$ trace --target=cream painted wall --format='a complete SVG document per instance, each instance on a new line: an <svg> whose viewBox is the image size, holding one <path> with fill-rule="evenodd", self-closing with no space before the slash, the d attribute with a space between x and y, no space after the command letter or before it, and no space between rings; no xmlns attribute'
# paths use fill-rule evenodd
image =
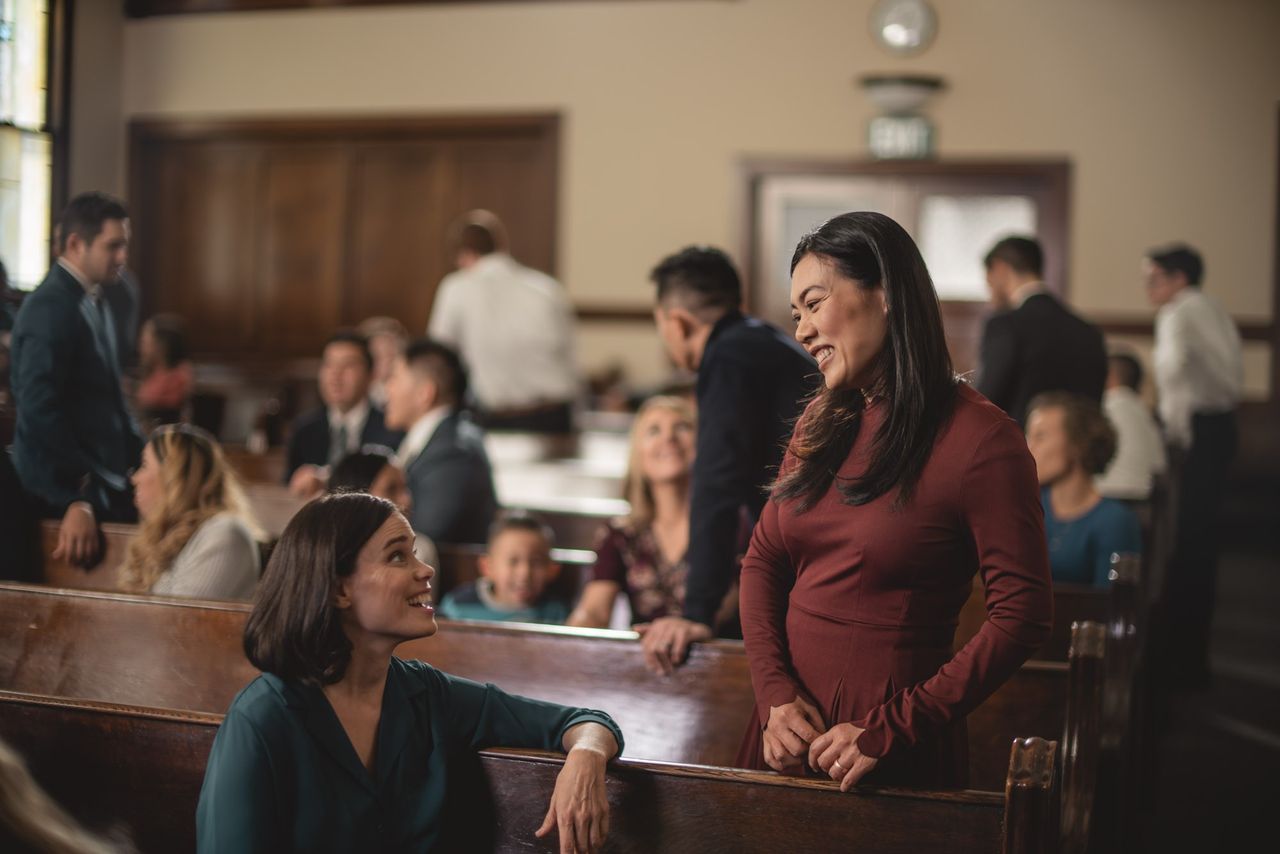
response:
<svg viewBox="0 0 1280 854"><path fill-rule="evenodd" d="M1066 157L1074 163L1072 298L1085 312L1149 314L1138 280L1139 257L1152 244L1182 238L1202 247L1208 262L1209 286L1241 321L1271 318L1276 191L1277 108L1280 103L1280 3L1256 0L935 0L941 19L940 39L923 57L897 60L876 48L867 33L868 0L711 0L602 2L454 5L169 17L125 23L120 120L99 154L82 151L94 141L77 136L74 169L109 186L122 186L124 123L131 117L555 110L564 114L560 273L577 302L634 306L649 302L646 272L660 255L695 240L737 247L736 162L743 156L861 157L871 107L852 81L872 71L939 72L950 87L932 108L943 157ZM603 326L588 333L582 349L590 366L620 357L647 380L664 372L657 349ZM1251 385L1267 384L1254 368Z"/></svg>
<svg viewBox="0 0 1280 854"><path fill-rule="evenodd" d="M70 195L89 190L99 190L119 194L125 192L124 145L125 133L122 119L124 27L120 4L104 0L81 0L76 3L72 24L72 85L68 177Z"/></svg>

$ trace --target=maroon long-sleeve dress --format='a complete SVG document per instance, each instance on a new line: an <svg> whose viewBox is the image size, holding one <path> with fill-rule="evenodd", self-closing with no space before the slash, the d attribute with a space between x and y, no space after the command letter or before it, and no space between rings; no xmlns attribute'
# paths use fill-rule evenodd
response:
<svg viewBox="0 0 1280 854"><path fill-rule="evenodd" d="M910 503L895 511L893 492L857 508L843 503L835 485L807 513L797 514L793 503L768 502L757 525L741 571L741 618L757 705L738 759L743 767L763 769L762 730L771 708L804 696L819 708L828 727L846 721L866 730L857 741L860 751L881 761L864 782L916 786L964 786L967 781L967 742L963 718L1017 670L1048 636L1052 617L1052 593L1042 511L1034 465L1018 425L970 387L960 384L952 414L940 430ZM983 574L989 616L978 635L953 656L954 633L975 572ZM888 405L879 401L867 409L859 436L839 474L847 478L865 471L869 446ZM796 462L788 452L783 469Z"/></svg>

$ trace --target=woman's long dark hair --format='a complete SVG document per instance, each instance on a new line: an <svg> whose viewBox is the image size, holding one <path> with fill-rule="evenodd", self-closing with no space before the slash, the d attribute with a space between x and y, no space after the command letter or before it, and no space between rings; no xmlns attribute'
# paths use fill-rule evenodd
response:
<svg viewBox="0 0 1280 854"><path fill-rule="evenodd" d="M871 442L868 466L860 476L838 482L844 503L856 506L866 504L896 488L895 508L909 502L941 426L949 414L956 394L956 383L945 339L938 302L928 270L911 236L891 218L875 212L855 212L837 216L801 238L791 261L792 273L804 257L814 254L834 264L837 270L862 290L883 289L888 310L886 342L873 363L874 386L867 389L821 389L805 412L789 445L795 460L771 489L774 500L797 500L799 513L807 511L827 492L854 445L861 426L866 394L883 399L888 412Z"/></svg>
<svg viewBox="0 0 1280 854"><path fill-rule="evenodd" d="M333 602L339 581L355 572L357 556L367 541L398 510L391 502L358 492L323 497L307 504L289 522L265 569L243 637L245 654L258 669L285 679L321 685L340 681L349 663L352 649Z"/></svg>

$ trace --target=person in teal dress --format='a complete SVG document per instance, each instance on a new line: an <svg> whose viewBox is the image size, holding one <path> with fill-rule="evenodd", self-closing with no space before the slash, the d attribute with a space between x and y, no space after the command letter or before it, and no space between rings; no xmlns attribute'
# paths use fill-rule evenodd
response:
<svg viewBox="0 0 1280 854"><path fill-rule="evenodd" d="M304 507L288 525L265 571L243 638L247 656L263 673L236 696L214 741L197 809L197 850L203 854L263 852L431 851L442 839L447 782L458 758L493 745L567 752L543 825L528 830L541 838L558 831L561 852L598 852L608 830L605 765L623 749L622 733L607 714L528 699L441 672L424 663L397 659L391 653L403 642L436 632L430 582L435 570L415 558L410 525L390 502L361 493L326 496Z"/></svg>
<svg viewBox="0 0 1280 854"><path fill-rule="evenodd" d="M477 560L481 577L473 583L457 587L444 596L439 609L439 616L450 619L551 624L564 624L569 616L569 607L548 589L561 569L552 557L554 534L548 525L534 514L519 510L502 513L489 528L487 552Z"/></svg>
<svg viewBox="0 0 1280 854"><path fill-rule="evenodd" d="M1116 450L1116 432L1096 403L1081 396L1062 392L1041 394L1031 401L1027 423L1027 442L1036 462L1053 581L1103 587L1108 586L1112 554L1139 554L1142 550L1141 525L1133 509L1119 501L1101 496L1094 481L1105 470Z"/></svg>

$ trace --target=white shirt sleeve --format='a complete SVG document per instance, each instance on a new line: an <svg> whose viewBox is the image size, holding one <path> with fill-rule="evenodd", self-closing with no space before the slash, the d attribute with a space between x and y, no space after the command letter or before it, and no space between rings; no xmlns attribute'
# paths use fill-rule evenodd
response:
<svg viewBox="0 0 1280 854"><path fill-rule="evenodd" d="M462 335L462 315L463 307L460 302L459 283L453 274L443 279L437 291L427 331L429 337L455 348L460 346Z"/></svg>

